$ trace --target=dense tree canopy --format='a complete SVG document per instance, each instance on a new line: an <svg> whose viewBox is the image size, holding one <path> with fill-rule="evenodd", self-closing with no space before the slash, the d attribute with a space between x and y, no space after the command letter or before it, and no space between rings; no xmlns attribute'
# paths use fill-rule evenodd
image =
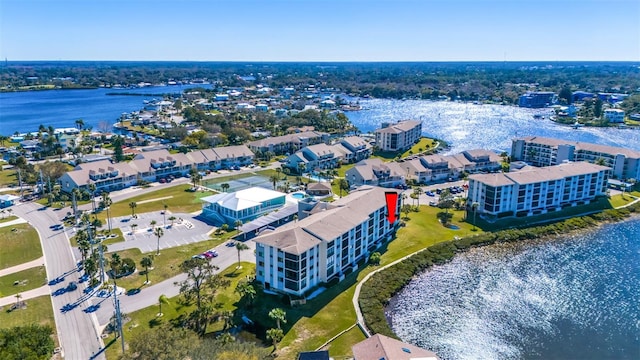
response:
<svg viewBox="0 0 640 360"><path fill-rule="evenodd" d="M0 329L0 359L11 359L30 360L49 359L54 349L54 342L52 338L53 331L51 327L33 324L33 325L22 326L5 329Z"/></svg>

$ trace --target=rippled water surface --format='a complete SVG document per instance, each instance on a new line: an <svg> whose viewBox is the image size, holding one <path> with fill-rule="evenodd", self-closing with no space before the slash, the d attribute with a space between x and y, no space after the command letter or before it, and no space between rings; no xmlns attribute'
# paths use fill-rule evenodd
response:
<svg viewBox="0 0 640 360"><path fill-rule="evenodd" d="M592 233L576 235L564 239L504 244L473 249L457 256L451 263L435 267L414 279L392 302L387 311L393 329L403 340L434 351L444 359L640 359L640 218L627 222L609 225Z"/></svg>
<svg viewBox="0 0 640 360"><path fill-rule="evenodd" d="M534 114L549 115L549 109L527 109L510 106L492 105L476 105L468 103L462 103L439 101L413 100L402 101L396 100L375 99L371 100L359 101L364 110L346 113L350 120L364 132L368 132L380 127L381 122L395 122L408 119L423 120L423 133L428 136L442 139L450 143L452 147L451 152L480 148L504 151L510 151L512 138L519 136L541 136L619 146L640 150L640 130L607 128L588 128L574 129L570 127L556 124L548 119L533 119Z"/></svg>

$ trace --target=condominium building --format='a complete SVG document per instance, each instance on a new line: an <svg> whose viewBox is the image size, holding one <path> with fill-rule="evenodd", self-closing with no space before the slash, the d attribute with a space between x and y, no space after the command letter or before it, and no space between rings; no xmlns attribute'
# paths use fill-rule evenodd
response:
<svg viewBox="0 0 640 360"><path fill-rule="evenodd" d="M407 170L402 168L398 162L383 162L381 159L375 158L359 161L355 166L346 171L345 178L351 186L372 185L384 187L395 187L399 185L404 185L408 174Z"/></svg>
<svg viewBox="0 0 640 360"><path fill-rule="evenodd" d="M422 135L422 121L406 120L395 124L383 123L381 129L375 130L376 144L381 151L390 151L394 152L409 149L414 144L419 141Z"/></svg>
<svg viewBox="0 0 640 360"><path fill-rule="evenodd" d="M547 166L560 164L566 161L586 161L607 166L612 170L611 177L621 179L640 179L640 152L624 148L596 144L533 136L516 139L512 140L512 149L511 156L514 161L524 161L535 166Z"/></svg>
<svg viewBox="0 0 640 360"><path fill-rule="evenodd" d="M540 168L530 168L520 171L507 173L477 174L469 176L469 184L467 206L471 209L474 203L478 204L477 211L482 214L499 217L516 216L527 216L556 211L566 207L588 203L599 196L605 195L610 168L586 162L571 162Z"/></svg>
<svg viewBox="0 0 640 360"><path fill-rule="evenodd" d="M133 161L113 163L109 160L104 160L80 164L60 177L59 182L63 191L69 193L75 188L82 190L88 190L90 184L94 184L97 191L110 191L122 189L137 184L141 181L154 181L171 176L186 176L194 166L198 170L216 170L251 164L254 157L253 152L243 145L207 149L195 151L184 154L180 153L172 154L165 150L158 150L143 152L135 156Z"/></svg>
<svg viewBox="0 0 640 360"><path fill-rule="evenodd" d="M252 240L256 241L256 278L268 290L300 296L319 285L334 279L342 280L346 274L357 268L358 262L365 261L371 253L385 242L391 240L399 224L397 219L392 223L388 222L385 189L377 187L363 187L332 203L317 202L310 199L299 202L300 207L298 221L287 224L272 231L268 230ZM401 201L399 196L394 210L399 214Z"/></svg>

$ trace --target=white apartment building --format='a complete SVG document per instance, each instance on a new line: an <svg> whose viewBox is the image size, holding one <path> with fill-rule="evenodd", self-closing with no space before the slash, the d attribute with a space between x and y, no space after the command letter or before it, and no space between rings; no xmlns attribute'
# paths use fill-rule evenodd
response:
<svg viewBox="0 0 640 360"><path fill-rule="evenodd" d="M623 110L619 109L608 109L604 110L604 117L611 123L624 123L625 112Z"/></svg>
<svg viewBox="0 0 640 360"><path fill-rule="evenodd" d="M524 161L535 166L547 166L561 164L567 161L585 161L593 163L600 163L610 168L612 177L620 179L640 179L640 152L624 148L596 144L533 136L513 140L511 156L513 161Z"/></svg>
<svg viewBox="0 0 640 360"><path fill-rule="evenodd" d="M332 203L325 203L309 200L300 203L299 220L262 234L253 239L256 243L256 278L268 290L300 296L317 286L335 278L342 280L347 273L356 269L359 261L368 259L370 253L391 239L399 224L399 220L389 224L387 214L385 192L390 190L377 187L363 187ZM399 214L401 201L399 195L395 211Z"/></svg>
<svg viewBox="0 0 640 360"><path fill-rule="evenodd" d="M467 206L471 209L474 203L478 203L477 212L481 214L500 217L517 216L530 216L559 210L565 207L586 204L597 197L605 195L610 168L585 162L572 162L558 165L507 173L477 174L469 176L469 184Z"/></svg>
<svg viewBox="0 0 640 360"><path fill-rule="evenodd" d="M383 151L398 151L408 149L420 139L422 135L422 121L407 120L393 124L384 123L382 128L375 130L376 142L379 149Z"/></svg>

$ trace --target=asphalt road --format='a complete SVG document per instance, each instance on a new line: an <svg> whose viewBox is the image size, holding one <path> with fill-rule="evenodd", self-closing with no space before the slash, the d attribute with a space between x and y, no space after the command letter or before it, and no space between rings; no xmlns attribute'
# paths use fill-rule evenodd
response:
<svg viewBox="0 0 640 360"><path fill-rule="evenodd" d="M143 287L140 293L130 296L124 295L119 297L121 312L128 313L151 306L157 305L160 295L164 295L170 298L179 294L179 287L174 285L175 282L179 282L186 279L186 274L181 274L157 284L153 284L147 287ZM221 271L231 266L236 266L238 259L238 253L235 247L229 247L224 243L215 248L220 256L210 259L211 263L217 266ZM114 312L113 303L110 299L101 303L99 309L95 312L98 321L101 326L106 325ZM244 243L251 249L241 251L240 256L242 261L255 262L255 243L250 240ZM103 299L93 298L91 302L98 303Z"/></svg>
<svg viewBox="0 0 640 360"><path fill-rule="evenodd" d="M76 268L76 261L73 256L69 241L63 230L52 230L50 226L61 223L61 218L65 216L63 210L55 211L51 209L47 209L36 203L24 203L13 207L14 213L26 220L38 231L43 249L48 280L64 277L63 281L50 287L52 293L61 288L65 287L73 280L79 287L73 291L69 291L57 296L52 296L52 301L56 326L63 357L67 359L78 359L87 360L100 350L104 345L97 331L97 322L95 315L86 313L82 311L87 305L82 291L86 285L78 283L80 274ZM76 308L64 313L60 309L67 304L74 304ZM102 354L96 359L105 359Z"/></svg>

